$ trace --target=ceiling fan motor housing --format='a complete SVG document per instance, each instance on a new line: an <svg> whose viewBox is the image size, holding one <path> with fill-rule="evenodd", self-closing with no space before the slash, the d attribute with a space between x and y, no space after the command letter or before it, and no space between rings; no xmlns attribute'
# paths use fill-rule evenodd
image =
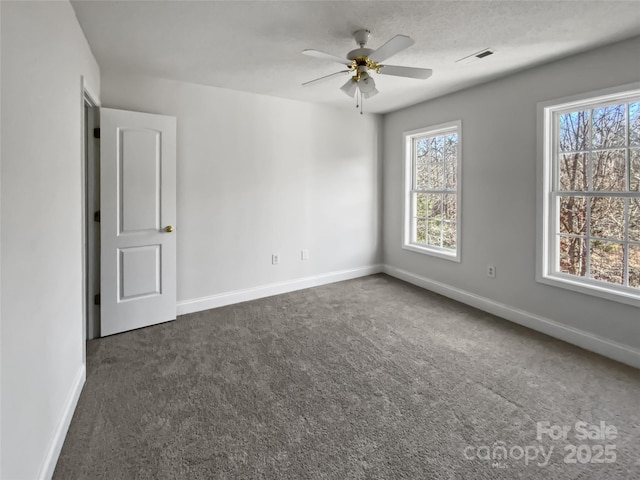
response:
<svg viewBox="0 0 640 480"><path fill-rule="evenodd" d="M351 60L355 60L359 58L357 57L363 58L361 57L367 58L374 50L369 48L361 47L362 48L355 49L347 53L347 59Z"/></svg>

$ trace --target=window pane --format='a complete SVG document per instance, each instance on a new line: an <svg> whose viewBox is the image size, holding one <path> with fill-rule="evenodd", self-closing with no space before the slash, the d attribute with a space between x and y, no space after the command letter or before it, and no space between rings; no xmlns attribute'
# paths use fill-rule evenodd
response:
<svg viewBox="0 0 640 480"><path fill-rule="evenodd" d="M637 288L640 288L640 246L634 245L628 246L629 250L629 256L628 254L629 262L629 286Z"/></svg>
<svg viewBox="0 0 640 480"><path fill-rule="evenodd" d="M630 146L640 146L640 102L629 103L629 142Z"/></svg>
<svg viewBox="0 0 640 480"><path fill-rule="evenodd" d="M579 276L585 276L586 272L586 251L585 240L582 238L560 236L560 262L559 269L561 272Z"/></svg>
<svg viewBox="0 0 640 480"><path fill-rule="evenodd" d="M429 140L426 138L420 138L415 140L415 146L416 156L418 157L422 157L426 155Z"/></svg>
<svg viewBox="0 0 640 480"><path fill-rule="evenodd" d="M584 235L586 232L586 197L581 197L565 196L560 198L560 232L579 235Z"/></svg>
<svg viewBox="0 0 640 480"><path fill-rule="evenodd" d="M640 199L634 198L629 200L629 206L628 213L629 217L628 222L628 239L631 241L636 241L640 242Z"/></svg>
<svg viewBox="0 0 640 480"><path fill-rule="evenodd" d="M626 144L625 133L625 127L626 123L625 118L625 103L618 105L614 105L598 108L593 110L592 119L592 136L594 149L623 146Z"/></svg>
<svg viewBox="0 0 640 480"><path fill-rule="evenodd" d="M443 198L442 211L443 218L449 220L456 220L457 214L457 200L455 194L446 194L441 198Z"/></svg>
<svg viewBox="0 0 640 480"><path fill-rule="evenodd" d="M623 284L623 262L624 256L623 245L620 243L594 240L590 242L590 277L595 279L617 284Z"/></svg>
<svg viewBox="0 0 640 480"><path fill-rule="evenodd" d="M601 152L592 152L592 174L593 190L600 191L623 191L626 189L625 180L626 173L625 172L625 150L612 150Z"/></svg>
<svg viewBox="0 0 640 480"><path fill-rule="evenodd" d="M442 219L442 203L441 199L442 195L440 194L428 194L427 199L427 216L431 219Z"/></svg>
<svg viewBox="0 0 640 480"><path fill-rule="evenodd" d="M426 243L426 220L422 219L415 219L415 237L414 241L418 243Z"/></svg>
<svg viewBox="0 0 640 480"><path fill-rule="evenodd" d="M441 190L444 188L443 181L444 167L444 163L439 161L434 161L428 163L428 188L435 190Z"/></svg>
<svg viewBox="0 0 640 480"><path fill-rule="evenodd" d="M427 227L428 243L435 246L441 246L441 231L442 227L441 226L442 222L437 220L430 220Z"/></svg>
<svg viewBox="0 0 640 480"><path fill-rule="evenodd" d="M414 209L414 216L419 217L426 217L426 213L427 195L423 193L413 193Z"/></svg>
<svg viewBox="0 0 640 480"><path fill-rule="evenodd" d="M447 162L445 165L445 189L450 190L456 190L457 176L456 171L457 167L456 163L451 162Z"/></svg>
<svg viewBox="0 0 640 480"><path fill-rule="evenodd" d="M574 153L572 154L561 154L559 157L559 186L560 190L573 191L588 190L588 178L586 166L586 162L587 154Z"/></svg>
<svg viewBox="0 0 640 480"><path fill-rule="evenodd" d="M457 158L457 134L456 133L448 135L444 138L444 158L446 162L455 162Z"/></svg>
<svg viewBox="0 0 640 480"><path fill-rule="evenodd" d="M415 168L416 168L415 177L415 188L420 189L426 189L428 184L427 161L425 156L421 156L416 159L416 163Z"/></svg>
<svg viewBox="0 0 640 480"><path fill-rule="evenodd" d="M427 139L426 147L426 151L425 155L429 163L437 161L437 144L436 139L437 138L433 137Z"/></svg>
<svg viewBox="0 0 640 480"><path fill-rule="evenodd" d="M640 191L640 149L630 149L630 178L629 191Z"/></svg>
<svg viewBox="0 0 640 480"><path fill-rule="evenodd" d="M612 197L594 197L590 199L591 218L590 227L590 235L596 237L623 240L624 236L624 199Z"/></svg>
<svg viewBox="0 0 640 480"><path fill-rule="evenodd" d="M573 151L582 151L587 150L589 144L588 140L590 120L590 110L584 110L560 115L559 118L559 143L560 151L566 152Z"/></svg>
<svg viewBox="0 0 640 480"><path fill-rule="evenodd" d="M456 249L456 224L453 222L446 221L442 223L443 229L443 248Z"/></svg>
<svg viewBox="0 0 640 480"><path fill-rule="evenodd" d="M443 136L439 136L434 138L435 145L436 151L436 158L438 162L444 162L444 138Z"/></svg>

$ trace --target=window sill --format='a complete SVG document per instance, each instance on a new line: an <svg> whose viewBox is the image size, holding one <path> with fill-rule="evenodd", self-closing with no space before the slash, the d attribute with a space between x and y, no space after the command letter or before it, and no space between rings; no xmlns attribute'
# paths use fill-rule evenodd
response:
<svg viewBox="0 0 640 480"><path fill-rule="evenodd" d="M415 244L406 244L402 245L403 249L419 253L426 255L432 256L456 262L460 262L459 250L453 251L432 247L423 246Z"/></svg>
<svg viewBox="0 0 640 480"><path fill-rule="evenodd" d="M640 292L636 293L631 289L619 290L610 288L597 282L590 283L589 280L581 281L572 276L557 274L540 275L536 280L541 283L561 288L570 290L588 295L606 299L612 301L638 307L640 307Z"/></svg>

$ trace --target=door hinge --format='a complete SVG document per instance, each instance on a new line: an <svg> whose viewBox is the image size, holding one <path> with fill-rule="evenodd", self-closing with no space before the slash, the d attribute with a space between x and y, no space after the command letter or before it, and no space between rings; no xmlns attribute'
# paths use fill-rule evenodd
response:
<svg viewBox="0 0 640 480"><path fill-rule="evenodd" d="M95 213L94 211L94 221L96 222L100 222L101 220L101 216L100 211L96 211Z"/></svg>
<svg viewBox="0 0 640 480"><path fill-rule="evenodd" d="M94 294L94 305L100 305L100 294L96 294L95 296Z"/></svg>
<svg viewBox="0 0 640 480"><path fill-rule="evenodd" d="M99 139L100 139L100 129L101 128L98 127L94 128L93 133L94 138Z"/></svg>

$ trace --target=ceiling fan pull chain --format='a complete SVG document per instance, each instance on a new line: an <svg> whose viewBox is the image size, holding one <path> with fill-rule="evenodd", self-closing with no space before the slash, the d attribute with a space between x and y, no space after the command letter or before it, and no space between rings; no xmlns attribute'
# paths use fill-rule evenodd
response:
<svg viewBox="0 0 640 480"><path fill-rule="evenodd" d="M355 97L356 101L356 108L359 108L360 98L360 92L358 88L356 91Z"/></svg>
<svg viewBox="0 0 640 480"><path fill-rule="evenodd" d="M360 92L360 114L363 115L363 106L364 98L362 94L362 92Z"/></svg>

